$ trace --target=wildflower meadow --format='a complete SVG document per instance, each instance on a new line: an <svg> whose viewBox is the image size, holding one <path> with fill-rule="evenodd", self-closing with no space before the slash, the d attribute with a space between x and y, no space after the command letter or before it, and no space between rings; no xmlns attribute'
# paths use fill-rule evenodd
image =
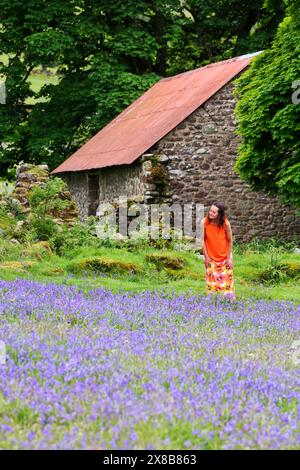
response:
<svg viewBox="0 0 300 470"><path fill-rule="evenodd" d="M113 293L103 288L85 291L79 287L17 279L13 281L0 281L0 339L6 347L6 360L0 366L0 449L300 449L300 408L299 401L300 381L297 345L300 338L300 306L286 301L247 300L232 302L191 293L181 294L169 291L132 293L123 291Z"/></svg>

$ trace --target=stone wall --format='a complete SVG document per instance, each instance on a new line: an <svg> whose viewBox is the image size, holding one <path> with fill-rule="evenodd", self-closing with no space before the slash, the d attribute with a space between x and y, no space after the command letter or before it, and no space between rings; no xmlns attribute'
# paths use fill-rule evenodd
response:
<svg viewBox="0 0 300 470"><path fill-rule="evenodd" d="M25 214L30 214L31 210L29 202L29 196L30 190L36 186L44 186L49 179L49 169L47 165L35 165L26 163L19 166L16 171L16 180L15 187L10 196L11 203L17 202L19 211ZM54 211L50 214L58 224L66 223L68 225L73 225L77 219L77 207L76 207L69 191L64 191L57 194L60 199L66 201L67 203L65 208Z"/></svg>
<svg viewBox="0 0 300 470"><path fill-rule="evenodd" d="M88 211L89 207L88 200L88 181L86 172L71 172L69 173L62 174L58 176L65 180L71 193L74 200L78 209L78 219L82 221L83 220L88 217Z"/></svg>
<svg viewBox="0 0 300 470"><path fill-rule="evenodd" d="M133 199L137 196L142 196L144 193L144 185L143 170L139 161L133 163L130 165L124 165L105 168L101 169L99 173L99 187L100 201L113 201L119 198L119 196L125 196L128 198Z"/></svg>
<svg viewBox="0 0 300 470"><path fill-rule="evenodd" d="M281 205L276 197L269 197L262 192L253 192L248 185L237 176L234 171L234 164L240 139L236 132L236 124L234 110L236 102L232 95L233 84L231 83L222 89L178 126L148 151L149 157L154 158L164 166L169 176L169 187L167 193L172 195L172 202L181 203L195 202L204 204L206 210L214 200L222 200L228 209L228 217L230 219L235 239L247 241L254 237L266 238L280 236L285 239L291 239L300 236L300 221L292 208ZM158 197L154 187L154 192L151 198L151 191L147 194L151 201Z"/></svg>
<svg viewBox="0 0 300 470"><path fill-rule="evenodd" d="M18 167L16 171L16 179L15 188L10 196L20 202L20 211L24 213L30 213L29 196L29 191L35 186L41 186L45 184L49 177L49 169L47 165L43 165L23 164Z"/></svg>
<svg viewBox="0 0 300 470"><path fill-rule="evenodd" d="M144 199L145 186L144 181L144 171L139 161L129 165L124 165L105 168L96 171L74 172L66 173L62 175L68 185L70 191L78 207L78 218L82 221L91 215L95 215L98 206L100 202L114 202L118 200L120 196L124 196L133 201L142 202Z"/></svg>

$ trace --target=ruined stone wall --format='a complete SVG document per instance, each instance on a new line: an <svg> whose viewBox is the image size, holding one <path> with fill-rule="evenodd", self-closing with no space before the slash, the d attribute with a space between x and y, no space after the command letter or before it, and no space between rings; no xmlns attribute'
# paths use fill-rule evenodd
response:
<svg viewBox="0 0 300 470"><path fill-rule="evenodd" d="M11 203L18 202L18 210L23 213L29 215L31 211L29 200L29 196L30 190L36 186L44 186L49 179L49 169L47 165L36 165L25 163L17 167L16 176L16 180L15 187L10 197ZM56 195L64 201L68 202L64 208L54 211L50 214L58 225L64 223L69 225L73 225L77 219L77 208L72 199L69 191L62 191Z"/></svg>
<svg viewBox="0 0 300 470"><path fill-rule="evenodd" d="M11 196L19 201L20 205L20 211L24 213L30 213L29 196L29 191L35 186L41 186L45 184L49 177L49 170L47 165L22 164L17 168L16 175L15 189L13 191Z"/></svg>
<svg viewBox="0 0 300 470"><path fill-rule="evenodd" d="M75 202L78 209L78 219L82 221L88 217L88 206L89 208L88 199L88 187L87 172L68 172L70 173L65 173L58 176L65 180L68 186L68 188Z"/></svg>
<svg viewBox="0 0 300 470"><path fill-rule="evenodd" d="M171 193L172 202L183 203L194 202L204 204L206 210L214 200L222 200L228 208L228 216L231 222L235 238L242 241L249 241L252 237L266 238L280 236L285 239L291 239L300 236L300 219L296 217L295 212L292 208L281 205L276 197L269 197L262 192L253 192L248 185L237 176L234 171L234 164L240 139L235 133L236 125L234 110L236 102L232 95L233 84L230 83L217 93L209 100L148 151L149 157L156 158L160 165L164 166L169 176L169 184L166 200ZM157 192L155 187L151 186L147 196L149 201L157 199Z"/></svg>
<svg viewBox="0 0 300 470"><path fill-rule="evenodd" d="M118 201L120 196L127 197L130 201L142 202L144 199L144 171L139 161L129 165L124 165L105 168L93 171L73 172L63 174L62 176L67 183L70 191L78 207L78 218L82 221L91 215L96 215L96 211L100 202L114 202Z"/></svg>

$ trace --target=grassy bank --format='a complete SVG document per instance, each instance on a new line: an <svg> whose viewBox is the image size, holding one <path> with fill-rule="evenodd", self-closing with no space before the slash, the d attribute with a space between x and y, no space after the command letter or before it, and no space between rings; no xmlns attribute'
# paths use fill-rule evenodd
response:
<svg viewBox="0 0 300 470"><path fill-rule="evenodd" d="M189 239L184 238L179 241L175 236L170 240L163 239L153 240L141 231L139 237L113 239L96 237L99 220L95 217L89 217L84 224L75 221L69 226L55 219L55 214L73 210L72 201L62 199L57 196L67 190L65 182L57 178L49 179L43 188L37 187L30 190L29 199L31 212L28 216L9 198L3 199L0 214L0 277L5 280L13 280L17 278L30 278L44 283L73 284L87 289L102 286L114 292L121 290L139 292L165 289L170 292L205 294L205 269L202 257ZM290 300L296 302L300 302L300 254L295 253L297 242L283 243L277 240L260 241L255 240L245 246L234 243L234 269L236 293L239 299L252 298L270 300Z"/></svg>
<svg viewBox="0 0 300 470"><path fill-rule="evenodd" d="M50 252L25 248L21 245L9 247L7 242L5 248L0 249L0 277L4 280L13 280L17 278L32 279L45 283L51 282L68 285L76 285L84 289L96 288L102 286L114 292L121 290L137 292L160 290L174 291L178 293L190 292L194 294L205 293L205 271L203 261L198 254L191 252L181 252L173 250L158 250L154 248L146 248L131 252L125 248L91 247L72 249L64 257ZM274 250L270 249L260 253L249 250L242 252L240 248L234 254L234 261L235 285L237 297L241 299L252 298L270 300L290 300L296 302L300 301L299 271L300 267L300 255L289 251L281 252L274 261ZM283 265L293 266L294 272L281 276L279 267ZM278 273L278 276L267 280L262 279L264 273Z"/></svg>

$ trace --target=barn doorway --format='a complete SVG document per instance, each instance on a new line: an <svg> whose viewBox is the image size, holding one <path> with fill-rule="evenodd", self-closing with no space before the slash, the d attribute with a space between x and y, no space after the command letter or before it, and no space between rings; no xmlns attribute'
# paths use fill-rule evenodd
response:
<svg viewBox="0 0 300 470"><path fill-rule="evenodd" d="M95 174L89 174L88 177L88 216L95 216L99 203L100 188L99 187L99 175Z"/></svg>

